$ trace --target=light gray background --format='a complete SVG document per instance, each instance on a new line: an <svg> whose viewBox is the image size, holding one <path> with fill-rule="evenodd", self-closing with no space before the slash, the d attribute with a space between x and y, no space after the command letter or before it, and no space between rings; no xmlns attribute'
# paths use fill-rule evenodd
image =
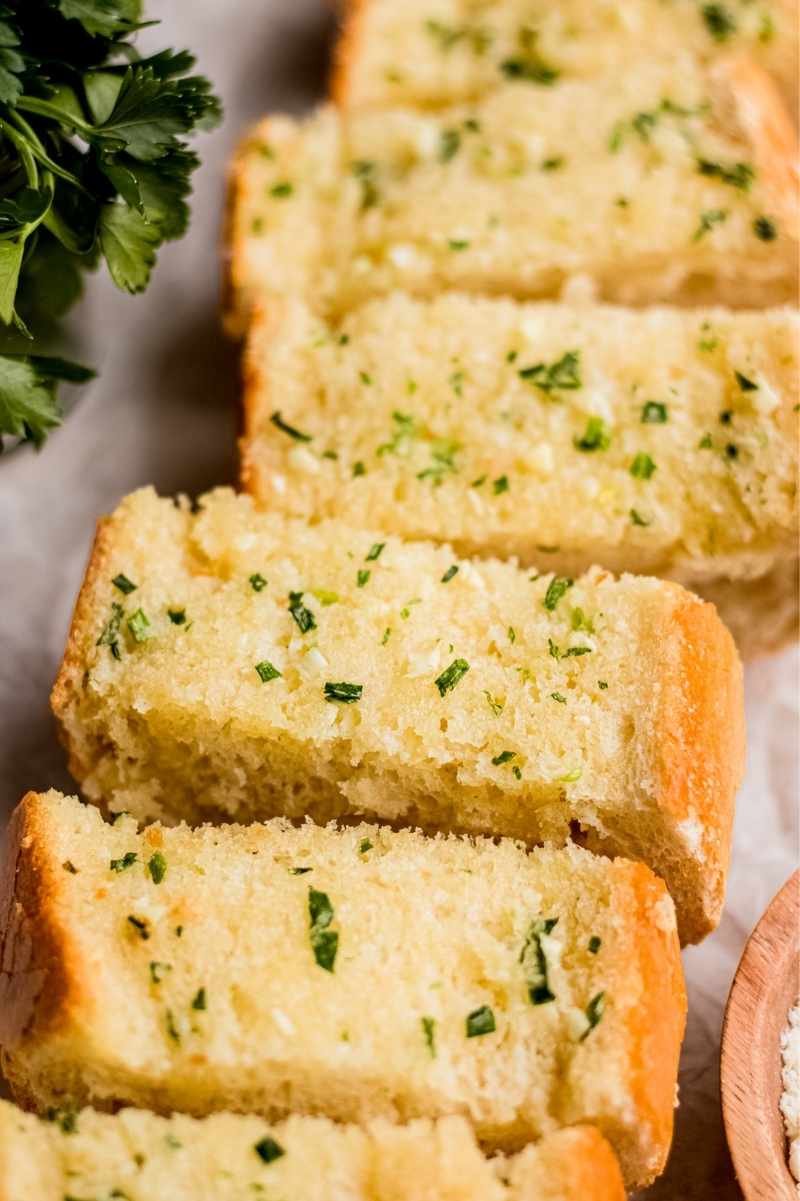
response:
<svg viewBox="0 0 800 1201"><path fill-rule="evenodd" d="M243 127L268 110L304 111L323 93L333 21L323 0L149 0L147 14L163 19L162 27L143 36L144 45L191 46L226 102L225 125L197 141L204 163L197 175L192 225L187 238L163 251L152 285L143 297L122 296L102 276L92 282L76 318L85 359L100 369L100 379L82 392L76 408L39 455L23 449L0 461L0 813L8 811L27 788L72 790L47 703L97 515L112 509L123 494L147 482L164 492L196 492L234 479L238 381L236 354L220 334L218 318L220 225L226 162ZM676 1138L668 1174L647 1194L649 1201L731 1201L739 1196L725 1150L718 1103L718 1045L724 1001L745 939L769 900L798 863L798 656L792 650L747 669L750 767L739 801L728 906L718 933L684 955L690 995L690 1019L682 1066Z"/></svg>

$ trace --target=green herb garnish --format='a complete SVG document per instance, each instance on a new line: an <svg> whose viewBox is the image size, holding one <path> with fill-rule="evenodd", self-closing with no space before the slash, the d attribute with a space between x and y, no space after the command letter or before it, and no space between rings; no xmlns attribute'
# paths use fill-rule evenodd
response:
<svg viewBox="0 0 800 1201"><path fill-rule="evenodd" d="M518 374L520 378L532 384L545 393L550 394L556 391L581 389L582 385L580 351L567 351L561 358L550 364L541 362L519 370Z"/></svg>
<svg viewBox="0 0 800 1201"><path fill-rule="evenodd" d="M668 409L666 404L652 400L647 402L642 406L641 415L641 422L647 424L662 424L668 422Z"/></svg>
<svg viewBox="0 0 800 1201"><path fill-rule="evenodd" d="M541 938L550 934L558 922L558 918L537 919L532 920L518 960L522 966L531 1004L538 1005L554 1001L556 996L549 987L547 962Z"/></svg>
<svg viewBox="0 0 800 1201"><path fill-rule="evenodd" d="M262 682L265 683L281 677L282 673L268 660L263 660L255 665L255 670Z"/></svg>
<svg viewBox="0 0 800 1201"><path fill-rule="evenodd" d="M736 31L736 23L729 10L719 3L710 3L704 5L701 11L703 19L709 32L716 41L723 42Z"/></svg>
<svg viewBox="0 0 800 1201"><path fill-rule="evenodd" d="M638 479L649 480L657 469L655 463L648 453L638 452L633 460L630 469L630 473L633 477Z"/></svg>
<svg viewBox="0 0 800 1201"><path fill-rule="evenodd" d="M289 602L288 609L301 632L304 634L316 627L316 621L313 614L302 602L303 592L299 591L291 591L289 594Z"/></svg>
<svg viewBox="0 0 800 1201"><path fill-rule="evenodd" d="M363 691L363 685L344 682L325 682L323 690L325 701L347 704L354 703L361 699Z"/></svg>
<svg viewBox="0 0 800 1201"><path fill-rule="evenodd" d="M96 646L107 645L115 659L121 659L121 653L119 643L119 633L124 611L122 605L116 602L112 602L111 609L111 616L102 631L97 641Z"/></svg>
<svg viewBox="0 0 800 1201"><path fill-rule="evenodd" d="M334 919L334 909L327 894L310 887L308 894L308 904L310 924L310 941L316 963L326 971L333 972L338 948L338 932L331 930L330 926Z"/></svg>
<svg viewBox="0 0 800 1201"><path fill-rule="evenodd" d="M441 583L448 583L458 573L459 569L458 565L452 564L445 572L441 578Z"/></svg>
<svg viewBox="0 0 800 1201"><path fill-rule="evenodd" d="M312 442L312 436L301 431L292 426L283 420L280 411L276 411L272 413L270 419L271 423L278 429L293 439L300 442L307 443Z"/></svg>
<svg viewBox="0 0 800 1201"><path fill-rule="evenodd" d="M485 1005L473 1011L467 1016L465 1024L467 1038L477 1037L492 1033L496 1030L495 1018L492 1010L489 1006Z"/></svg>
<svg viewBox="0 0 800 1201"><path fill-rule="evenodd" d="M109 864L110 870L119 873L126 870L135 864L138 858L137 853L130 851L124 854L121 858L115 859L111 859Z"/></svg>
<svg viewBox="0 0 800 1201"><path fill-rule="evenodd" d="M462 658L457 658L441 674L435 681L436 686L441 697L443 697L456 686L463 677L470 669L469 664Z"/></svg>
<svg viewBox="0 0 800 1201"><path fill-rule="evenodd" d="M427 1016L422 1016L421 1021L425 1042L430 1054L431 1058L436 1058L435 1033L435 1029L436 1023L434 1018Z"/></svg>
<svg viewBox="0 0 800 1201"><path fill-rule="evenodd" d="M588 944L588 949L591 954L597 954L602 944L602 939L598 936L594 935L590 937Z"/></svg>
<svg viewBox="0 0 800 1201"><path fill-rule="evenodd" d="M641 527L646 527L653 523L645 518L634 508L630 508L629 514L632 524Z"/></svg>
<svg viewBox="0 0 800 1201"><path fill-rule="evenodd" d="M267 585L267 580L259 573L255 573L249 576L249 582L254 592L258 593L264 589Z"/></svg>
<svg viewBox="0 0 800 1201"><path fill-rule="evenodd" d="M777 226L773 220L765 216L760 216L753 221L753 230L756 236L761 240L767 242L775 240L777 236Z"/></svg>
<svg viewBox="0 0 800 1201"><path fill-rule="evenodd" d="M167 867L167 862L161 851L156 851L151 857L148 863L148 870L153 883L157 885L161 883L166 875Z"/></svg>
<svg viewBox="0 0 800 1201"><path fill-rule="evenodd" d="M377 560L380 556L386 544L384 543L375 543L370 549L368 553L365 557L365 562L372 562Z"/></svg>
<svg viewBox="0 0 800 1201"><path fill-rule="evenodd" d="M591 999L586 1009L585 1013L589 1023L588 1027L581 1036L579 1041L583 1042L591 1032L599 1023L603 1015L605 1008L605 992L600 992Z"/></svg>
<svg viewBox="0 0 800 1201"><path fill-rule="evenodd" d="M700 158L697 161L697 168L700 174L718 179L724 183L740 190L748 191L755 177L755 170L749 163L737 162L729 165Z"/></svg>
<svg viewBox="0 0 800 1201"><path fill-rule="evenodd" d="M131 593L136 590L137 586L127 577L121 573L113 578L112 583L119 591L126 595Z"/></svg>
<svg viewBox="0 0 800 1201"><path fill-rule="evenodd" d="M492 758L492 765L499 766L508 763L516 757L516 752L505 750Z"/></svg>
<svg viewBox="0 0 800 1201"><path fill-rule="evenodd" d="M134 915L128 915L127 920L129 924L136 932L141 939L145 941L149 939L151 935L150 925L147 919L143 919L139 918Z"/></svg>
<svg viewBox="0 0 800 1201"><path fill-rule="evenodd" d="M171 623L177 625L184 625L186 622L186 616L185 609L176 610L174 609L168 609L168 616Z"/></svg>
<svg viewBox="0 0 800 1201"><path fill-rule="evenodd" d="M554 576L549 584L543 602L544 608L551 612L555 610L558 603L568 590L575 583L571 578Z"/></svg>
<svg viewBox="0 0 800 1201"><path fill-rule="evenodd" d="M191 1002L191 1008L196 1011L207 1011L207 993L205 987L200 987Z"/></svg>
<svg viewBox="0 0 800 1201"><path fill-rule="evenodd" d="M742 392L749 392L758 390L758 386L755 382L738 371L735 371L734 373L738 386Z"/></svg>
<svg viewBox="0 0 800 1201"><path fill-rule="evenodd" d="M135 642L138 644L145 642L150 636L150 629L151 623L141 608L139 608L128 618L127 625L130 632Z"/></svg>
<svg viewBox="0 0 800 1201"><path fill-rule="evenodd" d="M573 438L573 443L576 449L586 452L591 452L607 449L610 444L610 436L606 429L604 420L598 416L589 416L583 436Z"/></svg>
<svg viewBox="0 0 800 1201"><path fill-rule="evenodd" d="M270 1136L266 1136L254 1145L254 1151L266 1165L273 1162L285 1154L285 1150L275 1139Z"/></svg>

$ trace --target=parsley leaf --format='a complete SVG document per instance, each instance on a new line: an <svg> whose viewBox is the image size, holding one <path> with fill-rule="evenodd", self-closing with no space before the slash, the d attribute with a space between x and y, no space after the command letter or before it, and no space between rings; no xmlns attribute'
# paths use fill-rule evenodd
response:
<svg viewBox="0 0 800 1201"><path fill-rule="evenodd" d="M49 431L61 423L61 411L56 398L57 382L81 383L94 378L94 372L87 368L56 358L21 355L1 355L0 360L0 451L4 436L17 437L30 441L37 448L43 443Z"/></svg>

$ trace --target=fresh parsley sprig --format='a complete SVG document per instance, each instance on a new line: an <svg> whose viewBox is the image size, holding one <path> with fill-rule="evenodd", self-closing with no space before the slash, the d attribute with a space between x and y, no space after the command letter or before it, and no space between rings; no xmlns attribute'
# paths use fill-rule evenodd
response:
<svg viewBox="0 0 800 1201"><path fill-rule="evenodd" d="M161 243L181 236L187 227L191 175L199 161L185 139L220 119L220 105L205 77L190 74L195 61L189 52L168 50L140 58L130 38L148 23L142 20L142 0L8 0L0 3L0 324L6 327L0 359L0 450L4 434L41 444L60 419L56 388L60 381L81 382L92 376L88 369L24 351L80 297L82 272L104 261L116 286L133 294L146 288Z"/></svg>

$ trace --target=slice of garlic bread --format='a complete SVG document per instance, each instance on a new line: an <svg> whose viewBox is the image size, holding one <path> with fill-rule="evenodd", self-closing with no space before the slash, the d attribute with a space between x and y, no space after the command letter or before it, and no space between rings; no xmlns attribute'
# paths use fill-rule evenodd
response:
<svg viewBox="0 0 800 1201"><path fill-rule="evenodd" d="M201 1120L178 1114L168 1117L130 1108L113 1115L92 1111L58 1111L47 1122L0 1100L0 1195L7 1201L62 1201L66 1198L118 1198L125 1201L226 1201L278 1197L283 1201L343 1201L624 1201L624 1188L617 1161L607 1142L594 1127L578 1126L554 1132L514 1156L483 1157L468 1123L460 1117L416 1121L404 1127L377 1120L362 1128L335 1124L324 1118L295 1116L271 1126L256 1116L220 1112Z"/></svg>
<svg viewBox="0 0 800 1201"><path fill-rule="evenodd" d="M332 83L335 100L345 107L438 106L477 99L511 80L535 95L563 79L592 77L603 72L629 70L646 57L676 60L689 53L705 63L726 55L747 53L776 79L792 112L797 103L797 0L725 0L721 2L647 0L560 0L556 5L545 0L445 0L346 0Z"/></svg>
<svg viewBox="0 0 800 1201"><path fill-rule="evenodd" d="M447 293L427 301L396 293L352 310L339 322L326 322L301 300L288 301L259 315L250 330L246 358L242 479L263 506L310 521L333 516L355 526L367 522L394 534L449 542L461 554L516 556L523 564L573 575L598 562L609 569L667 576L702 593L729 584L723 621L751 600L743 650L750 653L796 636L798 513L797 488L798 314L792 309L746 312L530 304ZM786 581L767 608L772 576Z"/></svg>
<svg viewBox="0 0 800 1201"><path fill-rule="evenodd" d="M17 1098L36 1107L126 1104L202 1115L221 1109L258 1113L270 1121L295 1111L349 1122L467 1116L486 1149L514 1150L562 1126L590 1120L616 1148L629 1185L646 1184L662 1167L668 1150L685 1001L673 905L662 883L644 865L602 858L578 848L525 850L514 842L437 837L364 825L341 829L275 820L265 825L143 829L126 815L109 825L95 808L53 793L27 795L13 821L5 865L0 1031L4 1069Z"/></svg>
<svg viewBox="0 0 800 1201"><path fill-rule="evenodd" d="M68 745L72 770L88 797L147 818L335 817L366 814L384 821L564 843L574 836L596 850L643 860L664 877L676 901L683 938L696 941L717 923L723 899L735 791L741 775L744 742L740 667L732 639L711 607L673 583L594 570L579 578L539 574L507 562L458 559L449 547L403 540L330 521L312 525L257 510L252 501L222 488L200 499L197 513L145 490L132 494L100 528L52 701Z"/></svg>
<svg viewBox="0 0 800 1201"><path fill-rule="evenodd" d="M242 333L252 304L294 293L329 315L398 288L425 295L447 288L528 298L557 298L579 278L602 299L633 305L663 301L748 307L795 302L797 278L797 146L793 126L769 78L748 61L719 64L710 72L688 59L676 67L648 62L594 81L568 81L530 96L509 84L475 105L463 105L432 114L411 110L364 111L343 116L327 108L303 123L280 117L266 119L245 141L233 166L228 227L230 329Z"/></svg>

